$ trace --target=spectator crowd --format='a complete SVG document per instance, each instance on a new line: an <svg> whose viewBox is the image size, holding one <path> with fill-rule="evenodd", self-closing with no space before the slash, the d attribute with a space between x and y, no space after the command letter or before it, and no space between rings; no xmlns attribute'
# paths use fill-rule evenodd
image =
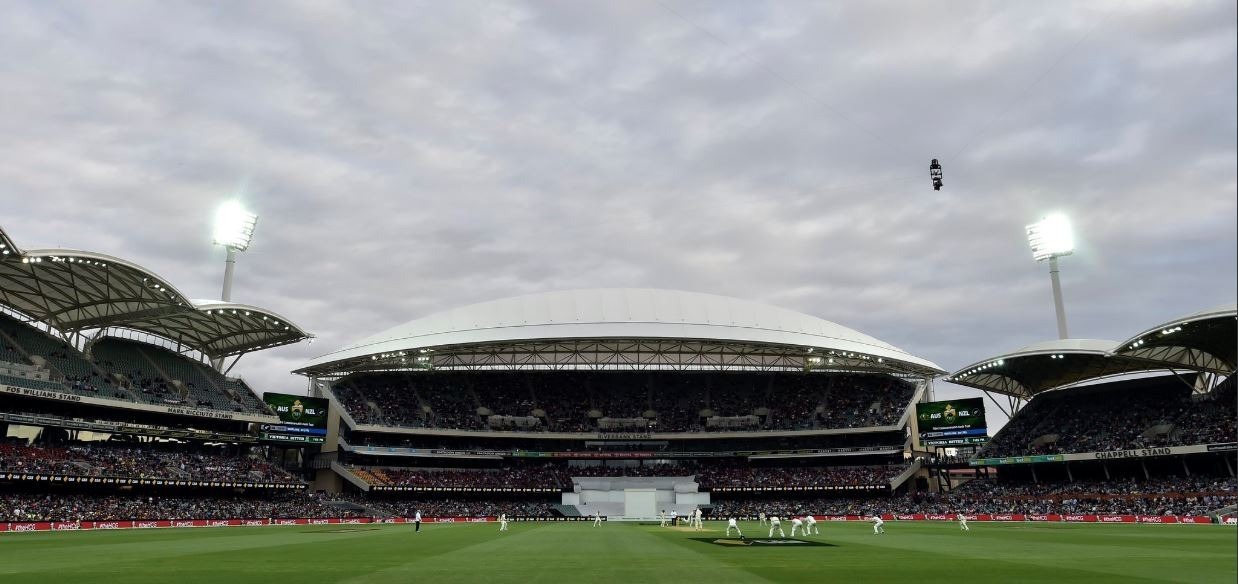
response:
<svg viewBox="0 0 1238 584"><path fill-rule="evenodd" d="M553 516L552 510L557 503L549 500L532 500L522 499L506 500L484 499L427 499L413 500L368 498L354 495L346 500L365 507L374 515L393 517L412 517L416 511L420 511L423 517L463 517L496 516L502 513L512 516L543 517Z"/></svg>
<svg viewBox="0 0 1238 584"><path fill-rule="evenodd" d="M570 466L553 463L545 463L507 466L496 469L469 469L353 468L354 473L374 485L445 488L532 488L571 489L573 477L611 477L694 476L701 488L737 487L885 485L895 476L905 470L907 466L787 467L756 467L742 463L723 461L684 461L676 464L632 466Z"/></svg>
<svg viewBox="0 0 1238 584"><path fill-rule="evenodd" d="M362 516L366 514L327 505L322 498L302 493L279 493L261 497L186 497L91 495L79 494L47 494L9 493L0 495L0 521L91 521L265 518L306 518Z"/></svg>
<svg viewBox="0 0 1238 584"><path fill-rule="evenodd" d="M166 445L94 442L90 443L73 443L63 446L30 446L19 443L0 443L0 471L37 474L100 477L232 482L299 483L297 478L253 453L233 454L219 454L192 450L189 445L178 443Z"/></svg>
<svg viewBox="0 0 1238 584"><path fill-rule="evenodd" d="M1235 392L1235 379L1231 377L1207 394L1197 395L1173 376L1158 383L1150 382L1137 389L1123 387L1088 389L1042 395L1030 401L980 453L981 457L1109 451L1141 448L1231 442L1238 441L1238 430L1234 422L1238 417L1238 396Z"/></svg>
<svg viewBox="0 0 1238 584"><path fill-rule="evenodd" d="M929 514L1135 514L1158 515L1204 515L1215 510L1238 503L1238 478L1196 477L1164 477L1143 481L1128 479L1111 481L1048 483L1014 483L983 480L970 481L951 493L917 493L884 497L848 498L826 498L822 497L759 499L714 499L712 515L720 516L768 514L797 515L811 514L830 515L868 515L881 513L904 514L922 513Z"/></svg>
<svg viewBox="0 0 1238 584"><path fill-rule="evenodd" d="M711 517L770 515L787 516L817 515L928 514L1106 514L1203 515L1238 502L1238 479L1231 477L1195 476L1191 477L1161 477L1140 481L1129 479L1048 483L1035 483L974 480L949 493L919 493L857 497L814 497L736 498L714 495ZM409 516L419 509L423 516L493 516L503 512L513 516L553 516L556 503L545 499L517 499L475 498L467 496L400 498L392 496L355 494L331 496L299 493L267 493L245 496L187 496L39 493L0 493L0 521L155 520L258 518L376 517Z"/></svg>
<svg viewBox="0 0 1238 584"><path fill-rule="evenodd" d="M673 432L724 430L793 430L867 427L895 425L907 410L914 392L913 384L884 375L675 372L456 372L405 374L366 374L347 378L334 384L332 390L354 420L364 424L480 430L492 427L488 416L534 417L537 421L525 431L598 432L607 424L618 424L617 430Z"/></svg>

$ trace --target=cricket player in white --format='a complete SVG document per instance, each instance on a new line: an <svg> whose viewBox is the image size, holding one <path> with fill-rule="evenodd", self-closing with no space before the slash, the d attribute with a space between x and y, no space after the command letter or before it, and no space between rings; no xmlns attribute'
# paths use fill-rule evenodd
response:
<svg viewBox="0 0 1238 584"><path fill-rule="evenodd" d="M694 516L694 525L696 530L703 530L703 514L701 508L696 508Z"/></svg>
<svg viewBox="0 0 1238 584"><path fill-rule="evenodd" d="M660 521L660 527L667 527L667 516L665 510L661 510L659 515Z"/></svg>
<svg viewBox="0 0 1238 584"><path fill-rule="evenodd" d="M728 522L726 530L726 536L729 537L731 529L735 529L738 535L742 537L743 535L737 524L737 520L733 517L728 519Z"/></svg>
<svg viewBox="0 0 1238 584"><path fill-rule="evenodd" d="M967 524L967 518L963 513L958 513L956 517L959 522L961 531L971 531Z"/></svg>
<svg viewBox="0 0 1238 584"><path fill-rule="evenodd" d="M803 522L801 519L792 517L792 528L791 537L795 537L800 530L803 529Z"/></svg>
<svg viewBox="0 0 1238 584"><path fill-rule="evenodd" d="M595 511L594 521L593 523L593 527L600 527L602 524L602 518L599 511Z"/></svg>
<svg viewBox="0 0 1238 584"><path fill-rule="evenodd" d="M768 520L770 526L769 533L769 537L773 538L773 534L776 528L782 538L786 538L785 533L781 527L780 519L776 516L770 516Z"/></svg>
<svg viewBox="0 0 1238 584"><path fill-rule="evenodd" d="M874 534L884 534L884 530L883 526L884 522L880 516L875 515L870 519L874 524Z"/></svg>
<svg viewBox="0 0 1238 584"><path fill-rule="evenodd" d="M817 522L812 515L807 515L804 517L805 525L805 535L814 534L820 535L819 527L817 527Z"/></svg>
<svg viewBox="0 0 1238 584"><path fill-rule="evenodd" d="M767 522L767 518L765 513L764 512L760 512L758 516L759 517L759 521L761 526L765 526Z"/></svg>
<svg viewBox="0 0 1238 584"><path fill-rule="evenodd" d="M508 520L504 512L499 517L500 526L499 531L502 532L508 531Z"/></svg>

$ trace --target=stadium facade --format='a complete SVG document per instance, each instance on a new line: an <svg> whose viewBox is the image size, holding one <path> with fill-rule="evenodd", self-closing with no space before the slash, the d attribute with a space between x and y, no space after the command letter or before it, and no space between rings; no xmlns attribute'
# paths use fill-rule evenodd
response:
<svg viewBox="0 0 1238 584"><path fill-rule="evenodd" d="M295 372L310 377L312 391L335 402L342 413L336 472L342 481L389 491L408 488L365 470L404 464L442 464L445 458L489 460L499 469L519 459L550 457L567 463L559 486L577 491L595 474L678 475L695 488L693 460L707 457L721 465L742 465L754 460L837 461L893 467L865 485L836 485L888 491L913 475L905 461L910 407L943 371L934 363L847 327L801 313L744 300L699 293L649 289L591 289L535 294L474 304L415 319L315 359ZM684 514L709 498L681 496L675 509ZM587 514L598 505L581 502L574 511ZM849 410L826 407L826 393ZM812 484L787 484L785 488L812 488ZM361 468L361 481L348 469Z"/></svg>
<svg viewBox="0 0 1238 584"><path fill-rule="evenodd" d="M653 289L593 289L534 294L485 302L445 311L399 325L318 358L296 371L300 374L329 377L370 370L461 369L648 369L777 370L859 370L903 373L930 377L943 372L937 365L871 337L832 322L777 307L717 295Z"/></svg>
<svg viewBox="0 0 1238 584"><path fill-rule="evenodd" d="M311 335L273 310L244 304L192 300L173 283L135 262L85 250L23 250L0 229L0 510L0 529L72 519L136 524L190 515L204 521L364 520L411 515L484 518L501 512L518 517L559 520L599 512L616 518L628 514L621 490L653 492L643 504L684 513L700 507L716 517L757 514L943 518L959 512L978 517L1159 521L1232 517L1235 500L1235 305L1202 311L1142 329L1124 341L1058 339L982 359L943 378L1004 400L1012 421L987 443L952 450L924 447L915 410L946 371L923 358L842 325L761 303L700 293L642 289L577 290L526 295L465 306L418 318L313 359L293 372L307 378L308 396L277 396L228 374L244 354L309 339ZM960 412L953 404L935 404L934 412Z"/></svg>

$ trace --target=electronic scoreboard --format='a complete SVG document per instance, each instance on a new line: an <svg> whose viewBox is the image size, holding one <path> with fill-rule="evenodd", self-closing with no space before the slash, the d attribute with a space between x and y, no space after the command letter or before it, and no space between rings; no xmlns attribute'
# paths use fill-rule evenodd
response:
<svg viewBox="0 0 1238 584"><path fill-rule="evenodd" d="M327 417L329 400L305 396L268 392L263 394L263 401L273 410L280 420L278 424L259 424L259 438L265 441L286 443L323 444L327 431Z"/></svg>
<svg viewBox="0 0 1238 584"><path fill-rule="evenodd" d="M916 404L916 413L920 440L926 446L956 446L987 443L988 439L987 424L985 418L983 398L969 398L956 400L921 403Z"/></svg>

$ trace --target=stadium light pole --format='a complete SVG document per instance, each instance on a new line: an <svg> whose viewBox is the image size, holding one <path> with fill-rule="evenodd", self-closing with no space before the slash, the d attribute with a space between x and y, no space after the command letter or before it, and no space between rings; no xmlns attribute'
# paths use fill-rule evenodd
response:
<svg viewBox="0 0 1238 584"><path fill-rule="evenodd" d="M1059 338L1064 339L1069 338L1059 274L1058 258L1072 254L1074 250L1074 239L1070 223L1067 217L1061 214L1052 214L1025 228L1034 258L1037 262L1049 260L1050 272Z"/></svg>
<svg viewBox="0 0 1238 584"><path fill-rule="evenodd" d="M245 251L251 242L258 216L246 210L236 201L230 201L223 204L217 212L213 240L213 244L225 246L227 253L221 300L226 302L231 300L231 293L237 253Z"/></svg>
<svg viewBox="0 0 1238 584"><path fill-rule="evenodd" d="M244 209L239 202L233 200L225 203L219 208L216 214L213 238L213 244L224 246L227 252L221 300L228 303L231 299L231 293L237 253L247 249L251 241L258 217L257 215ZM212 364L215 369L223 372L224 358L213 359Z"/></svg>

